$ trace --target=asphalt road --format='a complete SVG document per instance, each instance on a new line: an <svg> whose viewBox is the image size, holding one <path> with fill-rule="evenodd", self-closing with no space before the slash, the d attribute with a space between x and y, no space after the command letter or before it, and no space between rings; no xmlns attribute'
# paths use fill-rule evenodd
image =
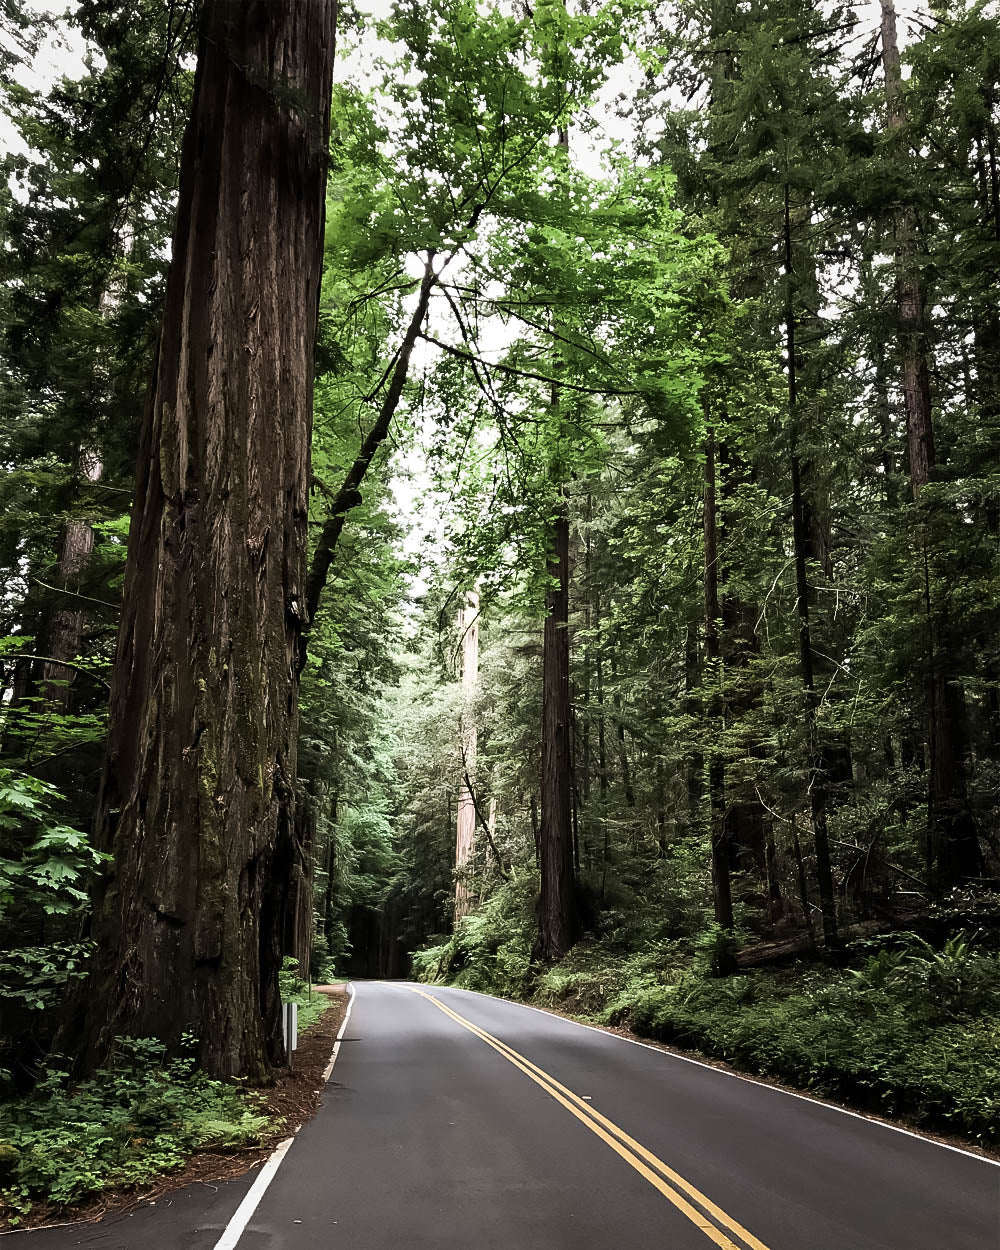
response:
<svg viewBox="0 0 1000 1250"><path fill-rule="evenodd" d="M324 1106L295 1139L237 1240L224 1231L255 1177L211 1190L199 1186L105 1225L13 1236L10 1250L65 1250L80 1245L108 1250L381 1250L710 1250L997 1250L1000 1245L1000 1166L876 1123L517 1005L457 990L360 982Z"/></svg>

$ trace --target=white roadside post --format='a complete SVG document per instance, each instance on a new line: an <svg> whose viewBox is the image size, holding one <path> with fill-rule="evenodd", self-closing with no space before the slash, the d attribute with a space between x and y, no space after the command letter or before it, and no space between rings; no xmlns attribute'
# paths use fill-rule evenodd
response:
<svg viewBox="0 0 1000 1250"><path fill-rule="evenodd" d="M293 1053L297 1048L297 1021L298 1005L294 1003L284 1003L283 1008L283 1034L288 1066L291 1070Z"/></svg>

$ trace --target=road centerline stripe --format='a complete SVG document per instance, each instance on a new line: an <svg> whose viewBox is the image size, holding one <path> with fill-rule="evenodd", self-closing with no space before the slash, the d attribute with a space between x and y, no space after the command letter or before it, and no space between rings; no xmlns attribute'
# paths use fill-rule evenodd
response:
<svg viewBox="0 0 1000 1250"><path fill-rule="evenodd" d="M433 995L414 987L406 987L425 999L499 1053L543 1089L615 1151L722 1250L769 1250L766 1246L683 1177L583 1099L507 1044L459 1014ZM742 1241L742 1246L735 1243L711 1222L709 1216ZM706 1214L692 1206L678 1190L689 1196Z"/></svg>

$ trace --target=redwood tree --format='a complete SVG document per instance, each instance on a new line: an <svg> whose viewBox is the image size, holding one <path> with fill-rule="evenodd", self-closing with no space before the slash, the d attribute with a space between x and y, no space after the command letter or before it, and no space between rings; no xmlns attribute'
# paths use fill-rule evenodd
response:
<svg viewBox="0 0 1000 1250"><path fill-rule="evenodd" d="M928 874L939 891L981 876L984 868L976 823L970 807L966 778L966 760L969 744L964 688L952 670L952 659L940 645L933 621L927 540L923 535L928 646L927 702L928 706ZM926 300L917 251L917 223L911 203L904 201L896 215L896 262L898 297L898 330L912 498L922 508L925 533L928 517L932 514L921 491L933 480L937 465L930 383L932 358L926 315ZM894 0L881 0L881 46L890 133L905 132L906 123ZM909 154L904 152L904 162L909 165Z"/></svg>
<svg viewBox="0 0 1000 1250"><path fill-rule="evenodd" d="M572 769L570 752L569 615L569 509L565 493L561 491L555 503L546 566L551 585L547 593L543 640L543 685L540 872L540 938L542 955L557 960L567 953L576 938L576 893L571 816Z"/></svg>
<svg viewBox="0 0 1000 1250"><path fill-rule="evenodd" d="M181 164L178 212L162 329L140 457L110 711L109 751L97 819L100 843L114 857L95 898L96 965L78 1024L82 1066L98 1063L116 1035L154 1036L176 1052L186 1032L197 1036L201 1065L213 1074L264 1079L282 1051L277 981L288 880L294 855L293 786L296 769L297 689L304 602L313 350L321 268L330 98L336 22L336 0L208 0L203 12L193 104Z"/></svg>

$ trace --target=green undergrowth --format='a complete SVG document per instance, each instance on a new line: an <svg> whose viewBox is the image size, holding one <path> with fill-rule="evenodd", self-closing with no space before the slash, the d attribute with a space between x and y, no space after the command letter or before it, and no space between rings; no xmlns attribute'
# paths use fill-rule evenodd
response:
<svg viewBox="0 0 1000 1250"><path fill-rule="evenodd" d="M297 971L298 965L296 960L286 956L282 970L279 975L279 983L282 1001L288 1003L295 1002L298 1006L298 1030L299 1036L311 1028L331 1005L331 1000L327 995L314 992L309 984L300 977Z"/></svg>
<svg viewBox="0 0 1000 1250"><path fill-rule="evenodd" d="M312 1027L331 1005L331 1001L327 995L317 993L307 989L301 1000L296 1000L298 1004L298 1032L300 1036L306 1031Z"/></svg>
<svg viewBox="0 0 1000 1250"><path fill-rule="evenodd" d="M197 1068L194 1058L167 1059L162 1045L153 1039L122 1040L108 1065L91 1079L73 1086L55 1059L29 1096L0 1104L0 1221L15 1226L26 1221L39 1202L62 1207L77 1204L104 1190L141 1186L183 1166L194 1153L210 1150L228 1151L255 1146L281 1125L265 1112L262 1094L241 1085L213 1079ZM300 1039L331 1005L328 996L315 993L296 976L293 963L280 974L283 1001L299 1003L298 1026Z"/></svg>
<svg viewBox="0 0 1000 1250"><path fill-rule="evenodd" d="M106 1189L143 1185L181 1166L194 1152L211 1149L227 1150L256 1144L273 1125L262 1109L262 1096L240 1086L212 1079L196 1068L194 1058L166 1060L162 1044L149 1039L122 1041L110 1064L87 1081L72 1087L65 1072L52 1065L30 1096L0 1105L0 1216L13 1224L21 1222L39 1201L67 1207Z"/></svg>
<svg viewBox="0 0 1000 1250"><path fill-rule="evenodd" d="M612 920L601 935L581 941L561 963L545 969L529 962L534 936L532 899L513 890L464 920L450 939L415 956L413 975L556 1008L597 1024L625 1026L639 1035L719 1058L744 1071L780 1079L800 1088L929 1129L959 1134L983 1145L1000 1145L1000 955L982 935L957 931L932 945L911 931L849 944L846 967L806 960L781 968L747 970L728 977L715 975L722 938L709 927L700 938L663 936Z"/></svg>

